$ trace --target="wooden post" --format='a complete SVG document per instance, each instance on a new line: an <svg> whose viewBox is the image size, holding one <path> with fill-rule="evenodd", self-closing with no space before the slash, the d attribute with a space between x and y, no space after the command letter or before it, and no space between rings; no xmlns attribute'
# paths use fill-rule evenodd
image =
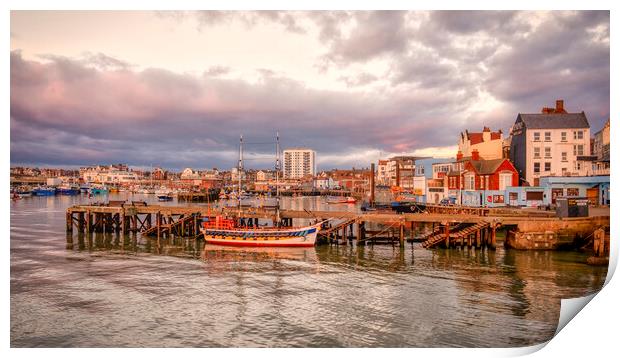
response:
<svg viewBox="0 0 620 358"><path fill-rule="evenodd" d="M480 229L476 231L476 248L480 248L481 240L481 231Z"/></svg>
<svg viewBox="0 0 620 358"><path fill-rule="evenodd" d="M90 210L87 210L86 215L86 231L89 235L92 231L92 218Z"/></svg>
<svg viewBox="0 0 620 358"><path fill-rule="evenodd" d="M364 222L362 221L358 221L357 224L357 245L364 246L365 244L365 235Z"/></svg>
<svg viewBox="0 0 620 358"><path fill-rule="evenodd" d="M125 209L123 208L120 214L121 215L120 220L121 218L121 234L124 236L126 233L126 224L127 226L126 220L126 216Z"/></svg>
<svg viewBox="0 0 620 358"><path fill-rule="evenodd" d="M491 243L490 247L493 249L497 248L496 247L496 226L497 225L493 224L491 226Z"/></svg>
<svg viewBox="0 0 620 358"><path fill-rule="evenodd" d="M450 232L449 223L446 223L444 228L445 238L445 242L446 248L449 248L449 246Z"/></svg>
<svg viewBox="0 0 620 358"><path fill-rule="evenodd" d="M159 241L161 234L161 213L158 211L156 215L156 220L157 234L157 238Z"/></svg>
<svg viewBox="0 0 620 358"><path fill-rule="evenodd" d="M79 212L78 215L78 232L80 233L84 233L85 226L84 219L84 212Z"/></svg>
<svg viewBox="0 0 620 358"><path fill-rule="evenodd" d="M399 237L400 247L404 247L405 238L404 233L404 223L405 222L401 221L399 227Z"/></svg>
<svg viewBox="0 0 620 358"><path fill-rule="evenodd" d="M67 233L72 233L73 231L73 217L72 211L68 211L66 215L66 229Z"/></svg>

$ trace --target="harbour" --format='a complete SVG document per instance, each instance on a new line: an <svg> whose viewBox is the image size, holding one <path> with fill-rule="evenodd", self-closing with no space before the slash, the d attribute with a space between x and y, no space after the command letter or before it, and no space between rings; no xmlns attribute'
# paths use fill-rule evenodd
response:
<svg viewBox="0 0 620 358"><path fill-rule="evenodd" d="M66 234L66 211L74 206L89 207L88 196L33 197L11 202L11 333L13 346L132 347L172 347L185 346L218 347L234 345L257 347L280 346L387 347L458 346L495 347L536 344L551 338L557 324L560 298L577 297L596 292L605 280L607 266L587 265L588 253L576 250L560 251L513 250L504 248L500 234L496 249L424 249L421 242L389 245L324 244L309 248L229 248L205 244L201 239L172 235L148 236L135 232L119 235L112 231ZM143 201L155 211L182 207L190 213L206 210L200 202L188 207L175 202L161 205L155 195L109 194L108 201ZM287 210L302 205L313 212L333 209L317 197L283 198L283 216L290 216ZM201 334L205 327L212 329L212 335Z"/></svg>
<svg viewBox="0 0 620 358"><path fill-rule="evenodd" d="M8 196L10 257L10 348L520 348L519 352L498 349L497 354L527 353L546 346L579 311L577 301L604 299L615 268L611 216L610 10L303 10L247 10L243 5L233 10L10 10L10 83ZM608 351L614 330L597 323L556 344L574 355L581 349L592 355ZM595 316L612 323L613 305ZM287 351L261 350L260 354L291 354Z"/></svg>

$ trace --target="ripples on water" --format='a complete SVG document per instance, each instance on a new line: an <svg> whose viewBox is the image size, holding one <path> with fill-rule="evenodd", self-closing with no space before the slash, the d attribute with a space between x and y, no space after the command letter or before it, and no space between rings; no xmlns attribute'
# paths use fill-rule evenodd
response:
<svg viewBox="0 0 620 358"><path fill-rule="evenodd" d="M207 246L196 240L162 240L99 234L67 237L64 231L65 207L88 199L76 197L44 197L19 200L11 203L11 346L16 347L307 347L487 347L526 346L551 339L557 325L561 298L584 296L599 290L605 279L606 269L585 265L586 254L574 252L523 252L499 248L495 251L425 250L416 244L403 250L390 246L323 246L307 249L229 249ZM316 209L318 199L297 198L285 205L299 205L298 200L312 200L306 204Z"/></svg>

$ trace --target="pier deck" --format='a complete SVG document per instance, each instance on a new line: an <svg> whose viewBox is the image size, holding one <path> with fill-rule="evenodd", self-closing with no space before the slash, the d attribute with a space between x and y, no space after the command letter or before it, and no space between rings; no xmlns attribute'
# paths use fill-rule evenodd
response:
<svg viewBox="0 0 620 358"><path fill-rule="evenodd" d="M445 242L449 248L451 242L475 242L479 247L481 235L483 246L495 246L494 234L495 228L504 226L527 232L545 232L557 227L575 226L583 231L609 225L609 216L604 216L581 218L556 218L552 212L502 208L503 209L430 206L429 211L422 213L332 211L281 210L280 215L285 225L292 225L292 219L327 220L334 222L334 226L324 229L320 234L330 242L349 241L356 240L359 245L374 239L378 234L365 229L366 223L382 224L388 226L390 242L396 241L403 245L405 241L414 241L414 229L416 225L425 223L433 225L433 231L422 239L425 243L424 247L433 247ZM265 219L275 221L275 211L271 208L242 208L240 212L237 207L213 208L206 206L181 206L147 205L143 203L113 203L117 205L83 205L73 206L67 209L67 232L72 232L75 227L80 233L89 232L111 232L122 233L139 232L145 235L170 236L199 236L199 224L201 216L216 215L240 216L249 223L257 224L257 219ZM460 231L451 233L449 228L457 228ZM409 234L409 239L405 235L406 230Z"/></svg>

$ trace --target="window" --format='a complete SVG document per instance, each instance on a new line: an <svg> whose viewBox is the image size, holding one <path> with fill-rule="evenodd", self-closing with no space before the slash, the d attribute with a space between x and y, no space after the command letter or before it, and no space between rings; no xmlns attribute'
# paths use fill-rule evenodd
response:
<svg viewBox="0 0 620 358"><path fill-rule="evenodd" d="M583 156L584 154L584 145L580 144L581 145L574 145L574 155L577 156Z"/></svg>
<svg viewBox="0 0 620 358"><path fill-rule="evenodd" d="M574 131L573 134L574 134L574 138L575 140L579 139L583 139L583 131Z"/></svg>
<svg viewBox="0 0 620 358"><path fill-rule="evenodd" d="M545 162L545 167L544 167L546 172L552 171L551 170L551 163L549 162Z"/></svg>
<svg viewBox="0 0 620 358"><path fill-rule="evenodd" d="M567 152L562 152L561 154L562 162L567 162Z"/></svg>
<svg viewBox="0 0 620 358"><path fill-rule="evenodd" d="M579 196L579 189L577 188L567 188L566 190L567 196Z"/></svg>
<svg viewBox="0 0 620 358"><path fill-rule="evenodd" d="M549 147L545 147L545 158L551 158L551 148Z"/></svg>
<svg viewBox="0 0 620 358"><path fill-rule="evenodd" d="M550 142L551 140L551 132L544 132L544 139L546 142Z"/></svg>
<svg viewBox="0 0 620 358"><path fill-rule="evenodd" d="M540 141L540 132L535 132L533 133L534 139L534 141Z"/></svg>
<svg viewBox="0 0 620 358"><path fill-rule="evenodd" d="M580 171L581 169L581 163L580 161L576 161L575 164L575 169L576 171Z"/></svg>
<svg viewBox="0 0 620 358"><path fill-rule="evenodd" d="M481 176L480 179L480 189L484 190L485 188L485 186L486 176Z"/></svg>
<svg viewBox="0 0 620 358"><path fill-rule="evenodd" d="M474 174L467 174L469 175L465 175L465 190L475 190L475 179Z"/></svg>
<svg viewBox="0 0 620 358"><path fill-rule="evenodd" d="M566 142L567 140L567 132L561 132L561 140L562 142Z"/></svg>
<svg viewBox="0 0 620 358"><path fill-rule="evenodd" d="M512 186L512 173L500 173L499 190L505 190L507 186Z"/></svg>
<svg viewBox="0 0 620 358"><path fill-rule="evenodd" d="M534 173L540 173L540 163L534 163Z"/></svg>
<svg viewBox="0 0 620 358"><path fill-rule="evenodd" d="M540 158L540 147L534 147L534 158Z"/></svg>

